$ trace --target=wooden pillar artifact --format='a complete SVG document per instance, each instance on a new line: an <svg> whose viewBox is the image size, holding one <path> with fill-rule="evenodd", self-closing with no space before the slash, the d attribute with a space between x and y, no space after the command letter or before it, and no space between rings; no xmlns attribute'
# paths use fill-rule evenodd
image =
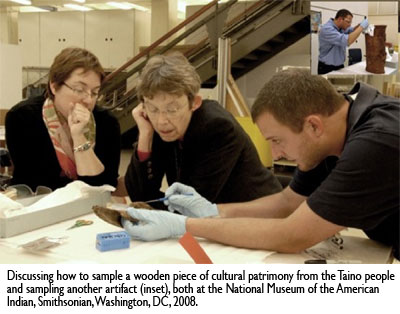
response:
<svg viewBox="0 0 400 314"><path fill-rule="evenodd" d="M386 29L386 25L375 25L374 32L374 36L370 36L369 34L365 34L366 42L366 71L377 74L385 74L385 69L384 71L386 56L385 47L386 35L385 31Z"/></svg>

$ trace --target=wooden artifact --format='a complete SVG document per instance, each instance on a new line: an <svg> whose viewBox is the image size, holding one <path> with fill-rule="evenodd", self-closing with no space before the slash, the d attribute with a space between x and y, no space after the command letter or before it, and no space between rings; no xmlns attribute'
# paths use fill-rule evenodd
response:
<svg viewBox="0 0 400 314"><path fill-rule="evenodd" d="M125 209L116 209L105 207L97 206L93 206L92 208L94 212L98 217L107 222L118 227L123 227L121 224L121 218L124 218L134 223L138 223L139 221L138 220L133 218L129 215ZM134 202L130 204L130 207L145 209L153 209L153 207L152 207L146 203L142 202Z"/></svg>
<svg viewBox="0 0 400 314"><path fill-rule="evenodd" d="M386 29L386 25L375 25L374 32L374 36L370 36L369 34L365 34L366 42L366 71L377 74L385 74L385 69L384 71L386 56L385 47L386 35L385 31Z"/></svg>

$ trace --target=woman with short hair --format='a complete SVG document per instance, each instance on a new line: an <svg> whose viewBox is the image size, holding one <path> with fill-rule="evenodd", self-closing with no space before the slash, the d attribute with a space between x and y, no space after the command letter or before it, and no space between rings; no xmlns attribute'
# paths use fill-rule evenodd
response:
<svg viewBox="0 0 400 314"><path fill-rule="evenodd" d="M79 48L66 48L57 55L50 69L46 95L39 96L22 101L16 105L6 114L6 141L14 166L12 184L26 184L35 190L39 184L54 189L62 187L74 180L80 180L95 186L106 184L117 186L118 171L120 156L120 130L118 122L109 112L99 109L96 104L102 82L105 76L104 71L97 57L87 50Z"/></svg>

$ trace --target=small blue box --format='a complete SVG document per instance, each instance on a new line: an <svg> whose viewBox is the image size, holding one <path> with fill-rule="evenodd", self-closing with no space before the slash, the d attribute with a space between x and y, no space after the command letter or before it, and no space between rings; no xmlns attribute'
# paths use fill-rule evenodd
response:
<svg viewBox="0 0 400 314"><path fill-rule="evenodd" d="M97 234L96 239L96 248L101 252L120 249L129 248L130 246L130 237L128 233L124 231L120 231L118 232L113 232L103 233Z"/></svg>

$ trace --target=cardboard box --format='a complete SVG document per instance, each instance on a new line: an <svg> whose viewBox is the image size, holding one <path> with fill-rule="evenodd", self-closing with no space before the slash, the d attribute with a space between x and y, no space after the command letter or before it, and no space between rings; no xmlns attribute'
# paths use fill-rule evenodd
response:
<svg viewBox="0 0 400 314"><path fill-rule="evenodd" d="M91 193L91 197L82 198L65 204L15 216L6 218L0 218L0 238L6 238L30 231L73 218L87 214L92 213L92 206L96 205L101 206L105 206L107 202L109 202L111 197L109 192L103 192L99 193ZM17 201L26 206L31 205L46 195L40 195L22 199Z"/></svg>

